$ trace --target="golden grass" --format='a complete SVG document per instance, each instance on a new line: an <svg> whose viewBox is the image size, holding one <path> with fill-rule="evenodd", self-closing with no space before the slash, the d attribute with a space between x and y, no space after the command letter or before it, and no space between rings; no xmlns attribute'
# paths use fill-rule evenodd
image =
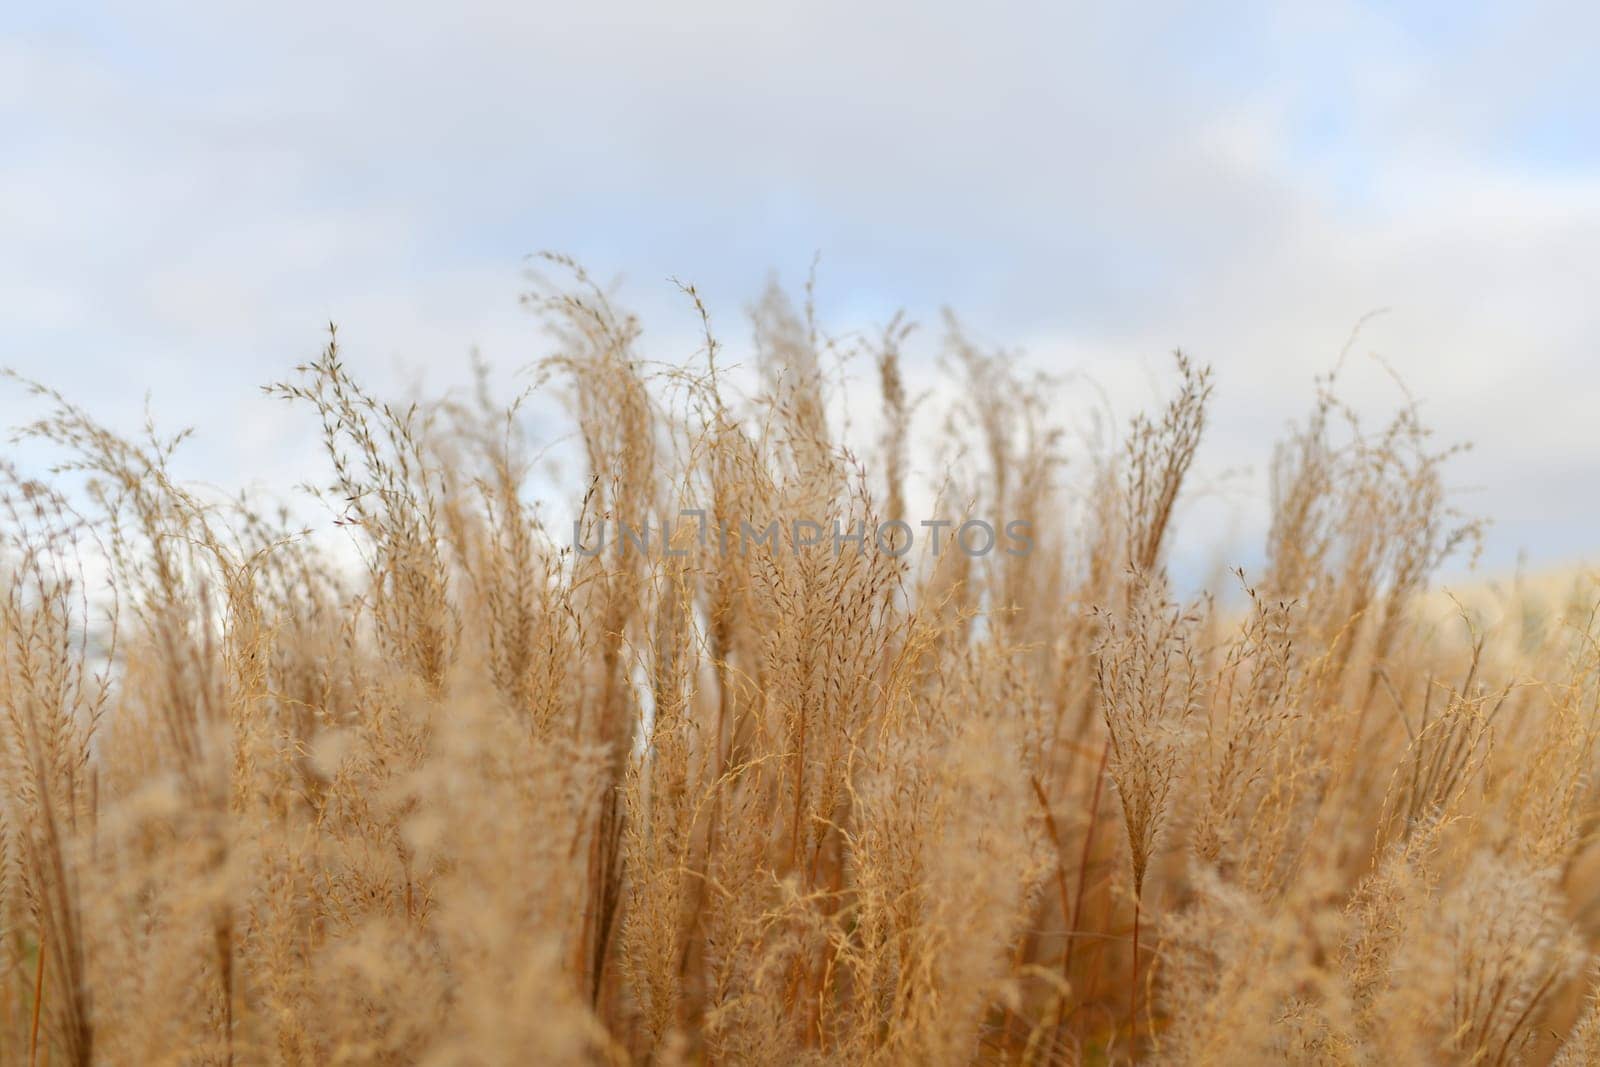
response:
<svg viewBox="0 0 1600 1067"><path fill-rule="evenodd" d="M1525 583L1442 601L1432 576L1479 535L1447 502L1439 449L1408 405L1377 431L1360 425L1321 381L1309 417L1275 453L1268 562L1224 597L1179 604L1166 571L1177 505L1206 425L1211 373L1179 356L1171 400L1102 453L1068 453L1048 390L946 324L960 398L946 421L939 516L1029 522L1034 551L967 556L948 528L934 542L797 545L795 525L909 520L909 425L926 383L907 379L899 319L863 348L881 388L883 432L867 465L844 446L830 416L829 348L810 310L771 290L754 309L761 391L741 399L728 386L705 307L706 346L690 365L646 371L636 325L569 260L551 259L571 282L529 296L556 339L540 383L567 396L588 470L576 490L582 536L703 508L711 540L685 525L653 551L580 552L536 516L517 400L385 405L349 374L336 343L270 392L319 424L328 459L320 490L341 529L307 533L249 499L215 502L172 478L176 439L114 435L64 397L35 388L43 418L24 430L71 456L49 479L0 467L0 1062L21 1064L1026 1063L1591 1063L1600 1053L1600 1017L1590 952L1600 928L1594 773L1600 677L1593 585ZM355 573L327 545L347 535L361 551Z"/></svg>

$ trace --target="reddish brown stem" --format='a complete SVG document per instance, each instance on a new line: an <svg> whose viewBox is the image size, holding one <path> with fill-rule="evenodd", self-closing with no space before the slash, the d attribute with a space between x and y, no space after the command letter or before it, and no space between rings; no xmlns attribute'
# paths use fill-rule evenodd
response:
<svg viewBox="0 0 1600 1067"><path fill-rule="evenodd" d="M1130 980L1130 1060L1134 1063L1138 1063L1138 1021L1137 1010L1139 946L1141 909L1139 897L1136 891L1135 899L1132 950L1132 966Z"/></svg>
<svg viewBox="0 0 1600 1067"><path fill-rule="evenodd" d="M1070 980L1070 970L1075 942L1080 923L1089 863L1096 829L1106 767L1108 762L1110 745L1109 739L1103 748L1096 772L1094 790L1092 796L1089 819L1080 860L1077 890L1063 963L1063 978Z"/></svg>
<svg viewBox="0 0 1600 1067"><path fill-rule="evenodd" d="M30 1036L29 1057L30 1067L36 1062L41 1013L43 982L45 963L45 935L41 929L37 949L38 955Z"/></svg>

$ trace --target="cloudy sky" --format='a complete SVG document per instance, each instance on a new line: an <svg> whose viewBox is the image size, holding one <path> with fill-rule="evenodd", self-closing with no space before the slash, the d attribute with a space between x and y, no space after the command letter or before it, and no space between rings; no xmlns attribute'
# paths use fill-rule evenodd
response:
<svg viewBox="0 0 1600 1067"><path fill-rule="evenodd" d="M1228 491L1232 534L1253 542L1265 510L1261 461L1363 314L1385 307L1353 352L1349 393L1376 417L1402 399L1374 352L1402 377L1444 439L1472 439L1476 450L1453 469L1466 507L1494 516L1488 567L1592 558L1600 505L1600 113L1599 14L1583 4L1353 3L1190 5L874 3L325 3L89 5L62 0L7 5L0 17L0 363L61 387L118 426L136 427L146 400L163 425L195 425L203 444L188 461L195 478L287 485L316 461L306 427L255 390L316 350L326 321L339 321L350 363L380 380L460 381L470 348L509 369L539 357L542 337L515 303L526 253L556 248L615 278L663 359L689 356L693 325L668 277L696 282L729 335L770 272L796 284L820 251L819 308L839 330L881 324L899 307L927 322L949 303L985 341L1024 348L1035 364L1100 382L1119 406L1141 403L1175 345L1216 366L1216 430L1200 462L1208 475L1255 463ZM0 396L8 425L33 413L14 391Z"/></svg>

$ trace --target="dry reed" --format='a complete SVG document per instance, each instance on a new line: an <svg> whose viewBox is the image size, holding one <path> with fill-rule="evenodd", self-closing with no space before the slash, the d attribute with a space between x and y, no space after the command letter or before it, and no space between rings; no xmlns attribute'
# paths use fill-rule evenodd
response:
<svg viewBox="0 0 1600 1067"><path fill-rule="evenodd" d="M182 438L117 435L60 395L22 382L44 414L20 433L65 458L49 475L0 468L0 1063L344 1063L1593 1063L1600 1045L1591 949L1600 931L1594 768L1600 676L1595 587L1575 580L1563 599L1516 588L1475 609L1440 610L1431 579L1480 529L1451 510L1441 472L1456 450L1432 447L1413 404L1371 433L1319 381L1311 415L1276 452L1265 568L1183 605L1166 570L1214 384L1210 371L1179 355L1171 402L1102 449L1075 450L1050 416L1054 384L944 324L958 398L945 413L934 494L948 514L1026 522L1034 551L969 556L953 528L928 536L911 515L913 418L936 401L905 358L905 321L851 344L827 337L809 296L797 307L775 286L755 306L752 392L740 393L696 291L706 347L684 365L646 362L639 325L572 261L552 256L526 303L551 329L537 387L566 397L584 467L574 498L580 545L621 524L655 536L654 551L581 551L545 525L528 489L535 451L518 396L384 403L349 372L338 339L270 393L322 434L327 470L312 485L332 516L310 531L250 499L214 499L175 478ZM874 367L884 415L869 463L852 452L838 426L836 368L863 355ZM893 518L913 525L879 542L806 544L805 523L871 530ZM699 508L712 536L658 521Z"/></svg>

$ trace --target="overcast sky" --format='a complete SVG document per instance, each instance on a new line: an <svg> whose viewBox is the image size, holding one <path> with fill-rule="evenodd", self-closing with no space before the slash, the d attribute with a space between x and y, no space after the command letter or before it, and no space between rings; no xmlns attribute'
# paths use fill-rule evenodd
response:
<svg viewBox="0 0 1600 1067"><path fill-rule="evenodd" d="M929 323L949 303L984 341L1024 348L1037 365L1089 374L1123 406L1139 403L1177 345L1217 368L1216 430L1200 461L1207 475L1254 463L1229 492L1233 536L1254 543L1265 511L1263 462L1287 421L1301 415L1357 319L1383 306L1353 356L1350 391L1376 418L1402 398L1369 351L1396 368L1444 439L1473 439L1476 451L1453 468L1466 506L1495 517L1486 559L1491 568L1592 558L1600 510L1600 73L1600 11L1590 4L1357 3L1190 5L871 3L162 3L110 7L28 0L0 12L0 362L61 387L118 426L136 427L147 395L162 424L196 426L195 478L287 485L316 462L308 427L255 390L317 350L326 321L339 321L350 364L382 381L420 373L437 385L460 380L470 347L510 369L542 355L540 335L516 303L524 254L553 248L577 255L643 314L653 356L687 358L693 329L669 276L698 284L725 334L745 335L743 311L771 271L796 284L820 251L820 310L838 330L882 324L898 307ZM13 390L0 397L8 425L33 413Z"/></svg>

